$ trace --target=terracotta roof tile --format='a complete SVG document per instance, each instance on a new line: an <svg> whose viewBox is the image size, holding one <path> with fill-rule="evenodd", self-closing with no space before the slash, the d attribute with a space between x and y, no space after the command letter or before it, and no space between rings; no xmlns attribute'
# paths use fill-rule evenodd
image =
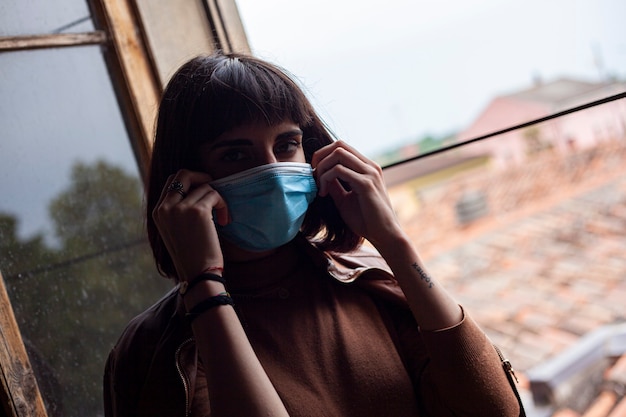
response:
<svg viewBox="0 0 626 417"><path fill-rule="evenodd" d="M615 385L617 389L624 393L625 393L626 389L626 354L620 357L616 362L608 371L606 376L606 380Z"/></svg>
<svg viewBox="0 0 626 417"><path fill-rule="evenodd" d="M560 410L553 414L553 417L578 417L582 416L578 413L570 409L562 409L564 410Z"/></svg>
<svg viewBox="0 0 626 417"><path fill-rule="evenodd" d="M591 405L584 413L581 417L606 417L609 413L614 407L617 401L617 396L615 392L609 391L602 391L598 396Z"/></svg>
<svg viewBox="0 0 626 417"><path fill-rule="evenodd" d="M626 398L622 398L615 408L610 412L607 417L626 417Z"/></svg>
<svg viewBox="0 0 626 417"><path fill-rule="evenodd" d="M626 319L626 171L626 143L613 142L594 149L567 156L551 155L538 156L522 169L512 168L510 172L495 174L489 172L477 173L439 185L435 191L405 190L411 195L420 197L419 203L407 219L408 229L430 272L438 276L481 325L494 343L501 347L520 374L575 345L581 337L603 325ZM488 201L489 214L467 225L460 225L453 209L463 190L480 190ZM606 409L612 394L599 391L599 396L587 413L600 413ZM561 416L580 415L585 409L571 408L559 412ZM614 414L626 408L616 394ZM620 367L614 367L616 375L626 375L619 361ZM549 187L537 185L539 178L548 180ZM582 414L586 417L606 417L606 414ZM622 162L618 164L611 163L616 154ZM575 166L576 175L567 174Z"/></svg>

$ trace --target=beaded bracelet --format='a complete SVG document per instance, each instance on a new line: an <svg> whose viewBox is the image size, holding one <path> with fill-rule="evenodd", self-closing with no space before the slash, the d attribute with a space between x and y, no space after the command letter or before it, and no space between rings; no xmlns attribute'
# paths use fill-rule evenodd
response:
<svg viewBox="0 0 626 417"><path fill-rule="evenodd" d="M180 283L179 292L182 295L186 294L190 290L196 285L200 282L205 281L215 281L220 283L225 284L225 280L222 276L208 272L204 272L190 281L184 281Z"/></svg>
<svg viewBox="0 0 626 417"><path fill-rule="evenodd" d="M190 323L198 317L198 316L215 307L223 305L234 305L234 303L228 292L223 292L215 296L210 297L201 302L196 305L185 315L189 322Z"/></svg>

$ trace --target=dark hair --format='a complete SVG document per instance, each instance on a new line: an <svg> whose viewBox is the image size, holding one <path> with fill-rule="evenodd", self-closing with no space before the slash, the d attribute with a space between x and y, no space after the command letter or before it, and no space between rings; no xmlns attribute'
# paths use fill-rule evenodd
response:
<svg viewBox="0 0 626 417"><path fill-rule="evenodd" d="M334 140L333 136L316 113L302 90L286 72L278 67L255 57L240 54L219 52L208 56L199 56L187 62L173 75L164 92L160 104L148 183L146 215L148 236L159 271L164 275L176 278L176 272L170 256L152 218L152 214L168 177L181 169L199 170L201 165L197 152L200 145L211 141L232 128L252 122L263 122L270 126L288 119L299 125L303 132L303 147L306 159L309 163L314 152ZM331 198L317 196L310 206L301 230L304 235L323 250L345 252L353 250L361 244L362 238L352 232L341 218Z"/></svg>

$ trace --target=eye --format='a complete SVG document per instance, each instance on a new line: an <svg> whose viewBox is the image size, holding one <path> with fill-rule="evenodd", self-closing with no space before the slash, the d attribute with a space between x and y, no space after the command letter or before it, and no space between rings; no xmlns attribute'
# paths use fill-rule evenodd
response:
<svg viewBox="0 0 626 417"><path fill-rule="evenodd" d="M275 154L279 155L280 154L285 155L285 154L289 155L295 153L301 146L301 141L297 139L290 139L281 142L276 145L274 149Z"/></svg>
<svg viewBox="0 0 626 417"><path fill-rule="evenodd" d="M244 160L249 159L249 153L244 150L236 148L231 148L221 153L219 160L225 162L236 162Z"/></svg>

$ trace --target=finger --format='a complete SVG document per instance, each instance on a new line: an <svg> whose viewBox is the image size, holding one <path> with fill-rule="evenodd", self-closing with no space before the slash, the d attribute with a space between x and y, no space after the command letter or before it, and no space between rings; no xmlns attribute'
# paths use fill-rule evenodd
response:
<svg viewBox="0 0 626 417"><path fill-rule="evenodd" d="M337 177L335 179L327 181L325 189L326 194L330 195L334 202L338 202L342 199L348 196L350 193Z"/></svg>
<svg viewBox="0 0 626 417"><path fill-rule="evenodd" d="M169 204L176 204L187 197L189 191L200 185L205 184L211 181L211 177L205 173L181 169L175 174L169 177L164 188L164 194L162 194L162 203L166 202Z"/></svg>
<svg viewBox="0 0 626 417"><path fill-rule="evenodd" d="M169 175L162 190L159 199L156 204L155 208L160 206L165 198L168 192L168 189L171 183L175 177L175 174Z"/></svg>
<svg viewBox="0 0 626 417"><path fill-rule="evenodd" d="M316 159L316 164L315 168L317 175L321 175L326 170L337 164L343 165L358 173L362 174L373 175L382 177L382 170L378 164L359 153L353 148L343 143L339 142L331 149L325 149L324 152L319 154L324 159Z"/></svg>
<svg viewBox="0 0 626 417"><path fill-rule="evenodd" d="M336 165L342 165L362 174L369 173L368 164L364 163L362 160L345 148L340 147L329 153L326 157L319 161L315 169L317 173L322 173Z"/></svg>
<svg viewBox="0 0 626 417"><path fill-rule="evenodd" d="M187 195L185 191L185 186L176 178L174 178L171 182L169 186L167 188L168 193L171 192L175 192L179 194L181 198L181 200L185 198Z"/></svg>
<svg viewBox="0 0 626 417"><path fill-rule="evenodd" d="M168 180L164 186L163 189L160 202L156 207L170 206L180 202L187 196L187 192L186 192L189 188L184 179L184 174L183 176L180 171L175 174L168 177Z"/></svg>
<svg viewBox="0 0 626 417"><path fill-rule="evenodd" d="M225 200L221 197L217 191L214 190L211 192L219 197L218 203L213 206L216 220L219 225L224 226L230 223L232 219Z"/></svg>
<svg viewBox="0 0 626 417"><path fill-rule="evenodd" d="M180 276L190 276L206 264L216 264L216 260L221 259L221 252L219 248L219 239L214 223L214 215L217 222L224 224L228 222L228 213L225 201L208 183L202 183L193 188L186 198L174 204L169 204L166 196L165 202L154 210L153 215L158 230ZM214 257L207 261L207 256Z"/></svg>
<svg viewBox="0 0 626 417"><path fill-rule="evenodd" d="M371 176L359 173L341 164L335 164L334 166L320 174L318 178L319 184L319 194L321 197L328 195L330 190L338 187L342 189L345 193L354 192L360 193L367 189L368 186L372 186L375 181Z"/></svg>
<svg viewBox="0 0 626 417"><path fill-rule="evenodd" d="M366 180L371 182L376 181L378 177L381 177L382 173L377 165L372 162L365 163L355 155L342 148L341 147L320 161L315 171L320 191L320 195L323 196L327 194L327 186L332 180L336 178L348 184L348 189L354 189L354 180Z"/></svg>
<svg viewBox="0 0 626 417"><path fill-rule="evenodd" d="M204 172L192 171L184 169L179 171L177 177L185 186L186 190L190 190L194 188L199 185L208 183L212 181L212 177L208 174Z"/></svg>
<svg viewBox="0 0 626 417"><path fill-rule="evenodd" d="M151 214L156 226L165 242L170 236L169 229L164 223L168 222L169 210L177 204L181 203L186 195L184 190L192 188L197 184L206 183L211 180L210 176L204 173L196 172L183 169L174 174L170 175L167 179L161 193L160 197ZM177 187L181 192L176 192L176 190L171 188L174 182L180 183Z"/></svg>
<svg viewBox="0 0 626 417"><path fill-rule="evenodd" d="M316 168L319 162L338 149L345 149L350 153L354 155L363 162L367 163L371 161L370 160L354 148L343 141L339 140L332 143L321 148L314 153L312 157L311 164L313 168Z"/></svg>
<svg viewBox="0 0 626 417"><path fill-rule="evenodd" d="M231 221L226 202L220 194L206 182L192 189L181 205L204 207L204 208L214 214L215 218L220 225L226 225Z"/></svg>

